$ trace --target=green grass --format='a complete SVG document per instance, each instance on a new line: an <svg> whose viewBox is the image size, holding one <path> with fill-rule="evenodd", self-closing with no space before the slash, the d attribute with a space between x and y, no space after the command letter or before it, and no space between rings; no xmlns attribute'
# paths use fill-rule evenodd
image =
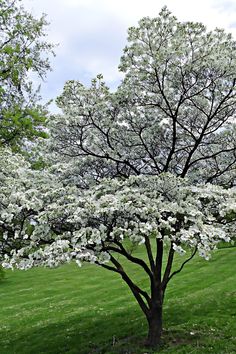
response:
<svg viewBox="0 0 236 354"><path fill-rule="evenodd" d="M74 263L55 269L35 269L28 271L7 271L5 278L0 284L0 354L56 354L65 353L76 354L107 353L111 354L120 353L150 353L143 345L147 329L145 320L129 290L117 275L96 266L88 265L80 269ZM208 262L197 258L187 265L184 270L171 281L167 290L164 313L164 325L163 346L159 353L192 354L208 353L217 354L236 353L236 248L220 249L214 254L212 260ZM130 265L129 270L141 286L147 286L147 280L144 274L135 267ZM177 263L182 260L178 258Z"/></svg>

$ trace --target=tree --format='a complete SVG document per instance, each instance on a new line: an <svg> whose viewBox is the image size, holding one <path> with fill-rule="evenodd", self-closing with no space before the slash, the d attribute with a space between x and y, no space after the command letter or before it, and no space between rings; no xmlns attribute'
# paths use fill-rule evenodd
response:
<svg viewBox="0 0 236 354"><path fill-rule="evenodd" d="M39 90L34 90L29 79L29 74L33 73L43 79L50 66L48 58L48 54L52 53L52 45L43 40L45 34L44 30L47 23L44 16L38 19L35 18L20 6L21 0L0 0L0 86L0 145L9 146L18 151L26 140L34 140L37 136L45 137L45 133L42 128L45 124L47 109L38 103L40 99L39 94Z"/></svg>
<svg viewBox="0 0 236 354"><path fill-rule="evenodd" d="M233 119L236 107L235 92L235 76L236 62L235 41L220 29L209 33L201 23L181 23L164 8L156 19L145 18L140 21L138 27L129 29L130 45L125 48L120 67L126 75L116 93L110 93L99 74L88 89L76 81L68 81L58 102L64 113L55 117L50 123L50 139L49 170L35 171L29 187L21 189L23 196L15 202L20 209L30 214L22 225L19 218L9 208L12 193L8 193L2 206L2 213L7 216L2 224L14 233L17 225L21 225L20 231L17 235L19 246L14 248L11 242L16 237L6 230L4 237L6 242L10 242L9 252L4 250L6 243L2 243L3 266L24 269L39 265L54 266L75 259L79 266L84 261L91 262L119 274L128 285L146 317L149 327L147 345L155 347L160 344L162 328L162 309L167 283L198 253L207 260L219 241L229 241L235 226L235 157L235 125ZM142 268L150 281L150 289L143 289L132 281L122 263L123 257ZM185 257L181 267L175 271L171 270L176 251ZM146 251L146 259L141 259L132 252L133 248L142 244ZM26 178L22 175L18 177L20 185L24 186ZM163 261L163 251L167 252L167 263ZM30 206L25 202L30 195L31 201ZM9 212L13 215L7 225Z"/></svg>

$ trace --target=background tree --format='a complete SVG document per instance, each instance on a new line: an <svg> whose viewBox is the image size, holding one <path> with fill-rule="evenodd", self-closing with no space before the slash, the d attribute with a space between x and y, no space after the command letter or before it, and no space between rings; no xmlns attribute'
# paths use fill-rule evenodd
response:
<svg viewBox="0 0 236 354"><path fill-rule="evenodd" d="M27 142L33 141L38 137L47 137L44 128L47 115L47 105L40 104L39 88L35 89L30 81L30 76L33 74L43 79L50 68L48 56L52 52L53 46L42 39L45 35L44 31L47 24L44 16L38 19L34 18L32 15L25 11L21 4L21 0L0 0L0 149L7 146L16 151L26 152ZM0 228L0 244L3 236L1 225ZM0 152L4 155L4 150ZM10 168L16 169L12 166Z"/></svg>
<svg viewBox="0 0 236 354"><path fill-rule="evenodd" d="M0 145L10 146L17 151L25 140L33 140L38 136L44 137L45 133L42 127L44 126L47 112L46 108L39 104L40 97L38 88L35 90L30 82L29 75L34 73L42 79L50 68L48 54L52 53L52 45L43 40L45 27L47 23L44 16L38 19L34 18L31 14L25 11L21 5L21 0L1 0L0 3Z"/></svg>

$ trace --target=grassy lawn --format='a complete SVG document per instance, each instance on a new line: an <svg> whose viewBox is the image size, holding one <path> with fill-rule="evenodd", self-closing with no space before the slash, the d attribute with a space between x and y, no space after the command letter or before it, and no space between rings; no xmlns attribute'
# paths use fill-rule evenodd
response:
<svg viewBox="0 0 236 354"><path fill-rule="evenodd" d="M0 354L38 354L42 353L51 354L69 353L78 354L103 353L129 353L136 354L150 353L143 345L147 328L144 318L129 290L117 275L96 266L88 265L80 269L74 263L55 269L35 269L28 271L8 271L5 280L0 283ZM184 270L171 281L167 290L164 314L164 326L163 347L160 352L165 353L185 354L204 353L223 354L236 352L236 248L219 249L209 262L197 258L187 265ZM133 266L129 266L129 271L137 280L139 284L143 286L147 285L146 278L142 271ZM178 257L177 264L181 261Z"/></svg>

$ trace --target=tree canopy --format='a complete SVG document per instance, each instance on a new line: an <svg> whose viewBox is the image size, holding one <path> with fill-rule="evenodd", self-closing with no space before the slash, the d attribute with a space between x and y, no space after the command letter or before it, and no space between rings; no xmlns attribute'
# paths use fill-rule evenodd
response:
<svg viewBox="0 0 236 354"><path fill-rule="evenodd" d="M52 121L52 129L54 149L61 155L80 162L82 172L99 178L104 177L129 176L135 174L156 175L163 172L170 172L182 177L191 175L193 181L204 181L230 185L235 185L235 122L234 118L236 105L235 96L236 44L231 35L219 29L209 32L201 23L179 22L165 7L157 18L145 18L140 21L138 26L129 29L128 44L121 59L120 69L126 76L115 93L111 93L104 83L100 75L92 81L91 87L87 88L78 81L70 81L65 85L63 93L58 99L58 105L65 113Z"/></svg>

